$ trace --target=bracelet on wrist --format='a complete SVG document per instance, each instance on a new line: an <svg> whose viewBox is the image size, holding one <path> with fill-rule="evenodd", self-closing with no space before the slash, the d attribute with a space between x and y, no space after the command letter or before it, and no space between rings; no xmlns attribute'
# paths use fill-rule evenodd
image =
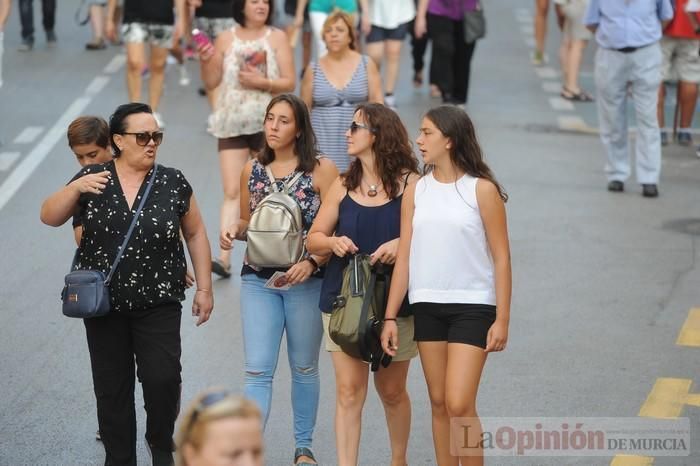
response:
<svg viewBox="0 0 700 466"><path fill-rule="evenodd" d="M198 292L202 291L200 292L211 292L211 290L207 289L197 288L196 291Z"/></svg>
<svg viewBox="0 0 700 466"><path fill-rule="evenodd" d="M317 261L311 256L310 255L306 257L305 260L311 263L315 270L319 269L319 265Z"/></svg>
<svg viewBox="0 0 700 466"><path fill-rule="evenodd" d="M392 321L396 322L397 320L397 318L393 317L389 317L391 318L384 318L384 321Z"/></svg>

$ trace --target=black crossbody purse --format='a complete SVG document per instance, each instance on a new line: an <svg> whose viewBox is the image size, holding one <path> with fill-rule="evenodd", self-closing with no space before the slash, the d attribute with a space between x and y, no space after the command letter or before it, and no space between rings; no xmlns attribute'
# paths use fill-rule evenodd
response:
<svg viewBox="0 0 700 466"><path fill-rule="evenodd" d="M79 318L88 318L104 316L110 312L111 307L110 303L109 286L113 275L121 259L132 234L138 219L147 199L156 176L157 166L155 164L146 189L137 209L117 255L106 277L102 271L94 270L75 270L66 275L64 280L65 285L61 294L63 314L68 317Z"/></svg>

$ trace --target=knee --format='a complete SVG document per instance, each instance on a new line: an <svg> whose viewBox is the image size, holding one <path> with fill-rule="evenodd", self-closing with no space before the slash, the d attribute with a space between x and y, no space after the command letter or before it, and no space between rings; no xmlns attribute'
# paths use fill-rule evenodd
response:
<svg viewBox="0 0 700 466"><path fill-rule="evenodd" d="M430 393L431 410L433 415L442 417L443 416L447 416L447 408L445 399L444 395L440 394L441 395L437 395Z"/></svg>
<svg viewBox="0 0 700 466"><path fill-rule="evenodd" d="M310 383L315 381L319 379L318 364L314 363L315 364L303 365L294 365L292 368L292 377L293 381L305 383Z"/></svg>
<svg viewBox="0 0 700 466"><path fill-rule="evenodd" d="M145 65L144 60L139 57L128 56L127 61L127 71L134 73L141 73Z"/></svg>
<svg viewBox="0 0 700 466"><path fill-rule="evenodd" d="M224 183L224 197L226 201L238 201L240 197L240 188L238 183Z"/></svg>
<svg viewBox="0 0 700 466"><path fill-rule="evenodd" d="M246 384L251 385L271 385L273 378L274 372L271 370L267 370L259 368L246 368L245 375L245 380Z"/></svg>
<svg viewBox="0 0 700 466"><path fill-rule="evenodd" d="M179 392L181 383L180 372L173 369L174 370L168 370L150 371L146 374L140 374L139 378L143 386L149 389L160 393L164 393L176 387Z"/></svg>
<svg viewBox="0 0 700 466"><path fill-rule="evenodd" d="M379 395L384 405L389 407L393 407L397 406L403 402L408 400L408 394L404 386L398 386L384 387L378 386L377 389Z"/></svg>
<svg viewBox="0 0 700 466"><path fill-rule="evenodd" d="M454 397L456 398L448 398L446 402L447 413L451 417L476 417L477 415L476 406L474 401L462 398Z"/></svg>
<svg viewBox="0 0 700 466"><path fill-rule="evenodd" d="M156 61L151 61L149 68L152 75L153 74L161 74L165 72L166 62L165 60L154 60Z"/></svg>
<svg viewBox="0 0 700 466"><path fill-rule="evenodd" d="M367 387L346 384L344 385L338 385L336 391L337 403L340 408L348 410L361 409L364 403L366 396Z"/></svg>

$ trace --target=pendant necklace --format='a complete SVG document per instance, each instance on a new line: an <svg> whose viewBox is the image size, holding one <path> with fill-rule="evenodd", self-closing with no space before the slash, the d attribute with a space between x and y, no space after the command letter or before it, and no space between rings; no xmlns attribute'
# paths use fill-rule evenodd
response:
<svg viewBox="0 0 700 466"><path fill-rule="evenodd" d="M365 183L369 188L368 192L367 190L367 195L370 197L376 197L378 193L378 185L376 184L369 184L368 182L363 179Z"/></svg>

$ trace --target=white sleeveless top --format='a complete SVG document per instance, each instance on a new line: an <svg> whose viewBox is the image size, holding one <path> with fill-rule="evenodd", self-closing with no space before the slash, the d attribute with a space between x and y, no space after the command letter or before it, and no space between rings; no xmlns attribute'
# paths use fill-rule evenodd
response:
<svg viewBox="0 0 700 466"><path fill-rule="evenodd" d="M242 88L238 80L238 73L247 63L256 66L268 79L277 79L280 74L278 65L274 51L269 42L269 37L272 31L269 27L261 38L250 40L242 40L236 36L236 27L232 29L233 37L232 45L226 52L224 56L222 81L216 106L214 111L209 118L209 132L218 138L226 138L257 133L263 131L265 111L272 97L270 93L264 91Z"/></svg>
<svg viewBox="0 0 700 466"><path fill-rule="evenodd" d="M494 268L476 196L477 178L465 175L454 183L439 183L430 172L417 182L415 190L415 207L412 225L413 229L409 263L409 302L483 304L496 305Z"/></svg>

